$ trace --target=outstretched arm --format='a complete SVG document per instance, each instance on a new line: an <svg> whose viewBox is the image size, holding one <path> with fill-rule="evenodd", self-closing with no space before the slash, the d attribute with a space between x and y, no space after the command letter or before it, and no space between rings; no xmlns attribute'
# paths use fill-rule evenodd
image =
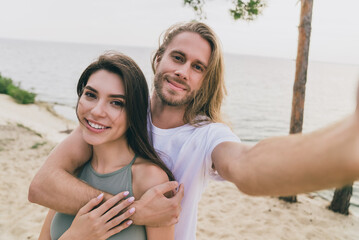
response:
<svg viewBox="0 0 359 240"><path fill-rule="evenodd" d="M51 152L46 161L35 176L30 185L28 198L30 202L36 203L61 212L75 215L79 209L91 199L98 195L102 192L95 189L78 179L74 175L76 170L86 162L90 158L92 151L89 145L83 141L79 127L78 127L62 142Z"/></svg>
<svg viewBox="0 0 359 240"><path fill-rule="evenodd" d="M234 183L243 192L252 195L260 195L285 196L322 189L341 186L354 181L359 178L359 107L357 107L356 113L338 123L324 129L307 134L296 134L288 136L270 138L262 141L252 147L245 146L244 144L231 142L224 142L218 145L212 153L212 158L215 168L222 177Z"/></svg>

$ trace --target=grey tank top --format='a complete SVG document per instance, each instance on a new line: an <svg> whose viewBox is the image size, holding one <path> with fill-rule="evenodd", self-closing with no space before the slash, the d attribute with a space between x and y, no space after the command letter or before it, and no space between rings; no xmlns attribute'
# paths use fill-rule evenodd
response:
<svg viewBox="0 0 359 240"><path fill-rule="evenodd" d="M133 196L132 181L132 173L131 168L136 159L136 154L133 160L129 164L122 168L116 171L110 173L104 174L100 174L95 171L91 166L90 161L85 164L80 174L79 175L79 179L81 179L90 185L102 191L110 193L114 195L121 192L125 191L129 191L128 197ZM52 240L56 240L70 227L75 215L69 215L57 212L54 217L52 221L50 231ZM112 236L107 239L114 240L124 239L137 240L143 240L147 239L146 234L145 226L133 225L124 230Z"/></svg>

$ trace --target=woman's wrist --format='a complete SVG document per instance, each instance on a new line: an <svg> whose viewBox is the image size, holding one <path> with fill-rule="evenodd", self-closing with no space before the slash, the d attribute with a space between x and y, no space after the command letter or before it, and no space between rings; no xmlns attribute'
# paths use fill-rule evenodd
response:
<svg viewBox="0 0 359 240"><path fill-rule="evenodd" d="M58 239L61 240L66 240L79 239L75 237L77 236L71 231L71 228L69 228L69 229L65 231L63 235Z"/></svg>

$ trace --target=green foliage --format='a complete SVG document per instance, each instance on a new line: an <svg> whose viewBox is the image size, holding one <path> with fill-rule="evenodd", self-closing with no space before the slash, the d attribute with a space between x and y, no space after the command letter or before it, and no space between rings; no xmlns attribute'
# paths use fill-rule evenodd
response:
<svg viewBox="0 0 359 240"><path fill-rule="evenodd" d="M39 133L38 133L30 128L23 125L24 124L18 123L17 122L17 126L25 129L28 131L29 131L42 138L42 135Z"/></svg>
<svg viewBox="0 0 359 240"><path fill-rule="evenodd" d="M5 94L7 94L7 88L9 85L13 85L13 83L11 79L9 78L5 78L1 76L1 73L0 76L0 93Z"/></svg>
<svg viewBox="0 0 359 240"><path fill-rule="evenodd" d="M7 94L14 98L16 102L17 102L21 104L27 104L34 103L35 101L36 94L34 93L29 92L25 90L21 89L19 85L14 85L13 81L9 78L2 77L0 73L0 93Z"/></svg>
<svg viewBox="0 0 359 240"><path fill-rule="evenodd" d="M184 5L188 5L193 8L193 9L198 17L201 19L206 18L205 14L202 9L205 3L205 0L184 0Z"/></svg>
<svg viewBox="0 0 359 240"><path fill-rule="evenodd" d="M239 0L232 0L234 6L232 10L231 8L229 11L234 20L238 20L240 19L248 21L254 20L257 16L261 14L263 9L266 5L265 4L265 0L249 0L245 1ZM203 10L203 7L205 3L205 0L184 0L184 5L188 5L193 8L197 16L201 19L206 18L205 14Z"/></svg>
<svg viewBox="0 0 359 240"><path fill-rule="evenodd" d="M256 19L254 18L260 14L261 14L262 10L265 6L265 4L263 0L251 0L247 2L244 2L240 0L235 1L235 7L234 9L230 9L230 13L235 20L242 19L243 19L248 21Z"/></svg>
<svg viewBox="0 0 359 240"><path fill-rule="evenodd" d="M31 145L31 149L36 149L41 146L45 145L47 142L46 141L44 142L39 142L35 143L32 147Z"/></svg>

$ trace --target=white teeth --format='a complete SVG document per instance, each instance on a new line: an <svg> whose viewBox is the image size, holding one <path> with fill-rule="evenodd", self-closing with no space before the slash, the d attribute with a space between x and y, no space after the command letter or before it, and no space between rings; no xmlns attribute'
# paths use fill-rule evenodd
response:
<svg viewBox="0 0 359 240"><path fill-rule="evenodd" d="M94 128L97 129L104 129L105 127L91 122L89 121L88 120L89 125Z"/></svg>

